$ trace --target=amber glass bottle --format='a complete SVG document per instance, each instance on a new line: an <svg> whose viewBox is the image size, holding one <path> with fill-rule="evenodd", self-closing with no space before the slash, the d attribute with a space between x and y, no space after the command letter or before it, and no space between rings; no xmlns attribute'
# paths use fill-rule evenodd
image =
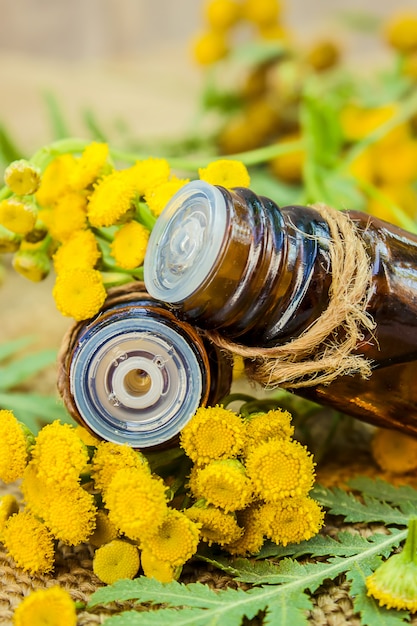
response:
<svg viewBox="0 0 417 626"><path fill-rule="evenodd" d="M175 443L178 434L200 405L214 404L230 391L232 376L231 361L191 326L178 320L165 305L152 299L138 283L130 287L113 290L99 314L91 320L75 324L64 339L61 349L58 386L67 408L74 418L100 438L117 443L126 443L136 448L155 448Z"/></svg>
<svg viewBox="0 0 417 626"><path fill-rule="evenodd" d="M278 207L273 201L242 188L229 191L198 180L187 185L175 195L158 220L152 233L145 262L145 283L148 291L156 298L170 304L177 316L202 328L216 330L223 336L246 346L265 348L284 345L302 335L328 309L332 286L331 236L328 221L317 208L302 206ZM353 351L371 361L371 375L364 379L360 374L339 376L328 385L314 384L314 374L310 384L297 392L374 424L395 428L417 435L417 237L394 226L365 214L350 212L350 217L369 261L370 279L365 313L374 320L374 329L365 328Z"/></svg>

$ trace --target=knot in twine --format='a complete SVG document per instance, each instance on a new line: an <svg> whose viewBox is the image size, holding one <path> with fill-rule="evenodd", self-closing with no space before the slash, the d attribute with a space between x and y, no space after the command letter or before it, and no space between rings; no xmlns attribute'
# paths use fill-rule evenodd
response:
<svg viewBox="0 0 417 626"><path fill-rule="evenodd" d="M372 290L372 281L371 264L363 242L355 225L348 214L331 208L323 204L312 205L328 223L330 234L329 250L331 267L331 281L328 306L316 320L296 338L282 345L267 348L257 347L248 347L228 340L216 331L207 331L207 335L218 347L245 358L245 367L248 378L270 389L278 387L294 389L328 384L340 376L358 374L365 379L371 375L371 361L362 355L353 353L359 341L363 340L365 331L371 332L375 327L375 322L366 309Z"/></svg>

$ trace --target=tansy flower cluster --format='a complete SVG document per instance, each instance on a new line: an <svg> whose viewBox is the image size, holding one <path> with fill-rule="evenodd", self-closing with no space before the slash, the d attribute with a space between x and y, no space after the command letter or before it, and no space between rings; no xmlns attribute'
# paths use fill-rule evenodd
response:
<svg viewBox="0 0 417 626"><path fill-rule="evenodd" d="M215 142L220 154L238 154L264 147L269 147L263 158L268 175L285 186L278 187L289 199L301 196L304 202L324 201L335 207L362 210L413 231L417 214L417 104L414 97L417 77L417 12L411 10L395 12L375 29L376 43L388 50L388 66L366 78L354 74L342 47L343 37L319 39L309 45L298 41L285 25L284 6L277 0L207 0L203 6L204 32L193 41L193 56L202 66L217 66L218 74L210 73L205 93L206 107L220 113ZM224 73L225 60L229 68Z"/></svg>
<svg viewBox="0 0 417 626"><path fill-rule="evenodd" d="M54 268L56 279L52 294L61 313L78 321L92 317L103 305L109 287L143 278L143 263L150 232L156 219L171 198L189 179L179 177L173 173L167 160L163 158L149 158L135 161L132 166L120 170L113 166L108 144L95 142L85 145L82 151L78 144L66 139L61 150L55 145L54 149L46 147L29 161L21 160L11 163L6 169L4 177L5 185L0 192L0 252L13 254L12 262L16 271L32 281L41 281ZM237 160L218 160L199 170L199 177L214 184L226 186L249 186L249 176L245 166Z"/></svg>
<svg viewBox="0 0 417 626"><path fill-rule="evenodd" d="M110 584L121 578L133 578L140 573L164 582L178 578L185 563L195 555L201 542L220 545L231 554L255 554L261 547L265 537L283 545L308 539L319 531L323 522L323 511L308 495L314 480L314 463L307 449L292 439L293 429L289 412L277 410L253 415L246 419L221 406L199 409L181 433L181 449L176 450L179 463L166 472L166 455L148 456L127 446L98 440L81 426L75 427L55 421L43 427L35 438L23 428L11 411L0 411L0 458L6 460L0 467L0 481L21 480L22 503L8 495L0 500L0 538L16 565L31 574L41 574L53 571L57 542L72 546L88 542L94 551L93 571L102 582Z"/></svg>
<svg viewBox="0 0 417 626"><path fill-rule="evenodd" d="M198 409L197 413L181 432L180 444L193 462L188 483L192 504L184 513L200 526L201 539L209 545L217 544L233 555L250 555L259 552L266 537L281 545L309 539L319 531L323 523L323 513L321 507L309 495L315 476L313 459L305 447L293 439L293 428L290 415L287 411L273 410L266 413L257 413L245 418L221 406Z"/></svg>

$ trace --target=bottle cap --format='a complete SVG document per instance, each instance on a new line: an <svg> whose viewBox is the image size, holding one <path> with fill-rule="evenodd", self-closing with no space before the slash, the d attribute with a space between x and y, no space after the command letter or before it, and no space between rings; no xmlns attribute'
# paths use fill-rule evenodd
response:
<svg viewBox="0 0 417 626"><path fill-rule="evenodd" d="M103 439L121 444L126 443L133 447L142 448L157 446L173 439L191 418L199 406L208 383L202 356L189 335L177 327L162 313L138 304L114 310L111 315L99 317L79 336L72 358L69 376L71 393L79 415L87 426Z"/></svg>
<svg viewBox="0 0 417 626"><path fill-rule="evenodd" d="M150 237L144 264L144 278L146 287L151 296L161 301L176 304L184 301L199 288L209 274L218 259L227 227L227 208L225 198L218 188L203 181L193 181L182 188L175 194L157 220Z"/></svg>

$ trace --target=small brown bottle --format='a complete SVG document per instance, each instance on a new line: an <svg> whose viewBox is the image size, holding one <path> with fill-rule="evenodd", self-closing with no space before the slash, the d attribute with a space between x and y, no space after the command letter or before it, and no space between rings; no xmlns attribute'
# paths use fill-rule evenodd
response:
<svg viewBox="0 0 417 626"><path fill-rule="evenodd" d="M177 319L164 303L156 301L146 293L142 283L135 284L112 290L99 314L92 319L75 324L64 338L61 349L58 387L69 412L80 423L102 439L121 444L126 443L135 448L155 449L177 443L177 435L200 406L215 404L229 392L232 380L232 363L218 348L189 325Z"/></svg>
<svg viewBox="0 0 417 626"><path fill-rule="evenodd" d="M145 262L145 285L152 296L171 305L179 317L209 332L219 343L248 357L255 370L273 355L271 373L281 366L280 354L285 352L288 368L299 375L272 379L274 386L281 386L374 424L394 428L417 435L417 237L383 221L362 213L330 211L324 207L297 206L279 207L271 200L243 188L228 190L195 180L175 195L158 220L151 235ZM343 308L344 319L321 336L321 326L328 322L329 312ZM326 378L329 348L333 359L341 355L350 366L336 365ZM298 348L316 331L319 338L306 357ZM344 250L341 256L334 252L336 230ZM356 269L346 279L345 267L353 262ZM343 356L352 335L356 339ZM352 295L359 283L361 294ZM341 295L335 291L337 279ZM263 369L263 382L268 385Z"/></svg>

